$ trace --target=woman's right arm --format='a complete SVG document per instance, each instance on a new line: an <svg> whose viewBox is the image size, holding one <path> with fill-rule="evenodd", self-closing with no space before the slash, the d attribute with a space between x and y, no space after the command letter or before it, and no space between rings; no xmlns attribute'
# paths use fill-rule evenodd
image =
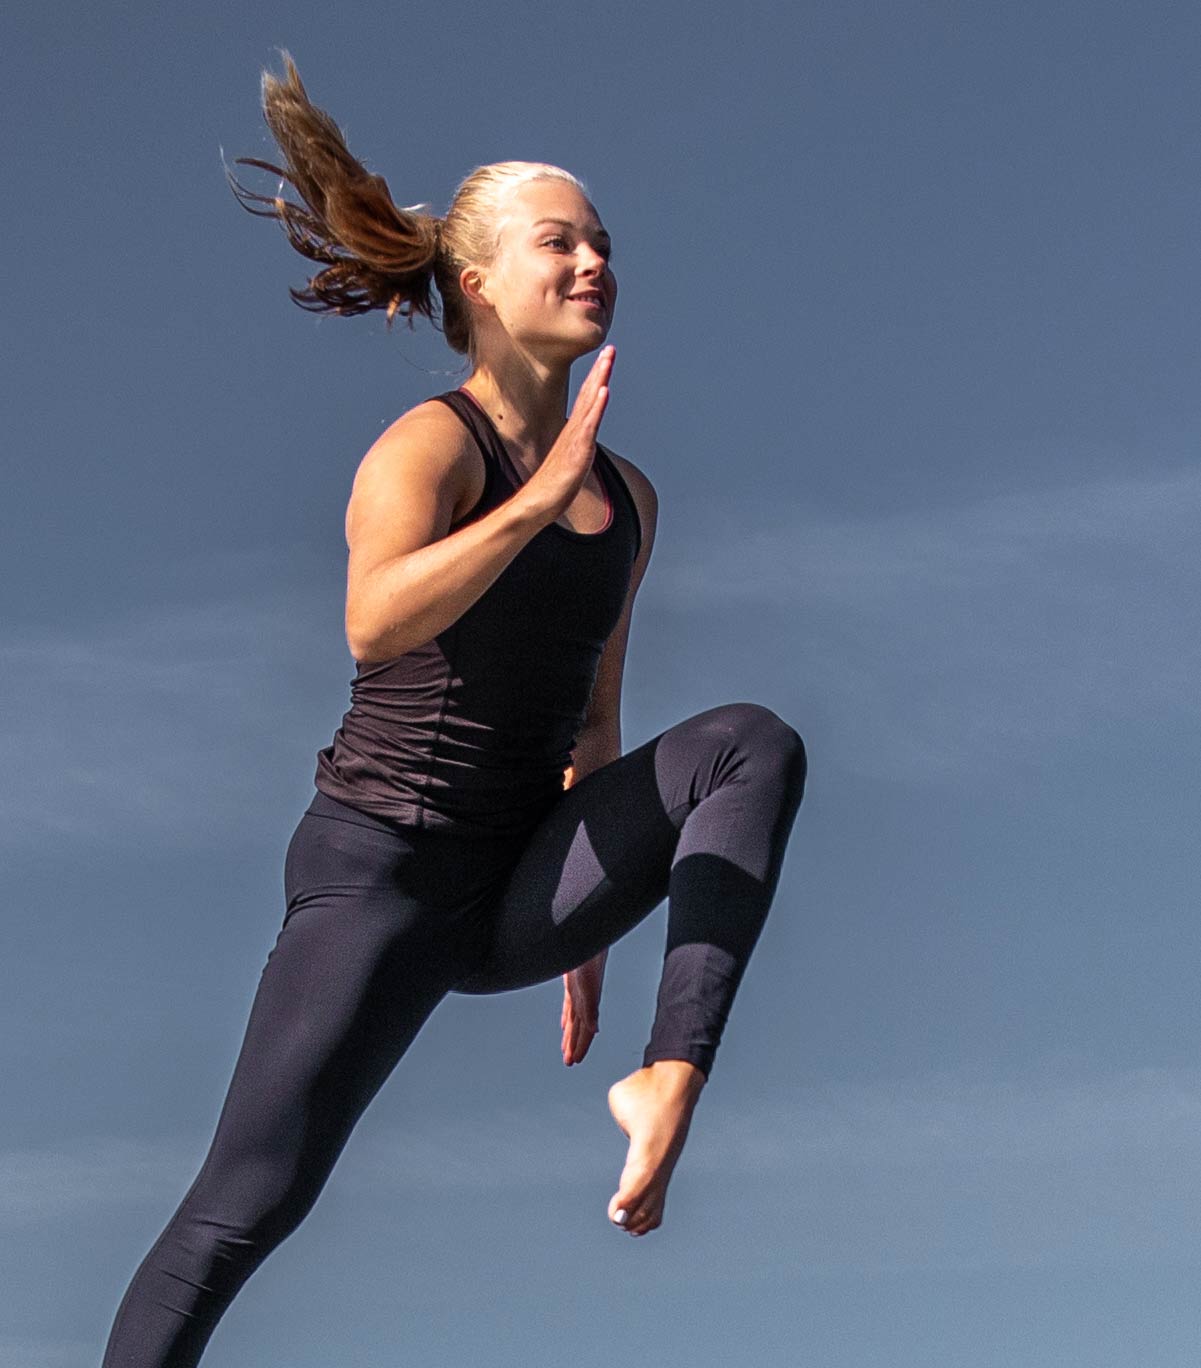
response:
<svg viewBox="0 0 1201 1368"><path fill-rule="evenodd" d="M370 663L395 658L441 634L484 594L527 543L571 503L591 468L598 425L607 399L612 352L606 347L586 379L562 433L534 475L498 508L448 536L453 512L464 491L471 458L467 429L441 405L422 405L394 423L365 456L355 480L345 521L349 554L345 626L348 646L356 661Z"/></svg>

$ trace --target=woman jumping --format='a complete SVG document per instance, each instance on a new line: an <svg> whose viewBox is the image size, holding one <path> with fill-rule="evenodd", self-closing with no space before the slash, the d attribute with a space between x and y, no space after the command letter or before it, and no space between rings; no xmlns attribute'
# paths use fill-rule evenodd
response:
<svg viewBox="0 0 1201 1368"><path fill-rule="evenodd" d="M297 250L325 266L294 299L313 310L427 317L472 367L462 386L424 401L396 420L363 457L348 502L346 636L357 667L349 712L316 763L315 792L286 849L283 923L263 969L213 1142L194 1182L132 1279L115 1317L102 1368L191 1368L244 1281L310 1212L355 1124L439 1002L449 993L494 994L564 977L561 1054L568 1066L585 1058L596 1031L607 948L668 899L666 946L653 1026L640 1066L609 1089L609 1105L630 1146L607 1217L634 1237L660 1226L666 1191L742 977L772 901L804 786L807 760L799 733L765 706L740 701L692 715L623 756L619 702L633 601L650 559L658 508L654 486L635 465L596 442L615 362L608 336L617 292L608 236L580 181L553 165L513 161L478 167L458 187L445 218L393 204L387 186L352 157L331 118L311 104L288 54L284 79L263 73L263 111L287 165L244 160L287 179L304 203L233 189L247 209L280 220ZM567 414L570 366L599 347L599 353Z"/></svg>

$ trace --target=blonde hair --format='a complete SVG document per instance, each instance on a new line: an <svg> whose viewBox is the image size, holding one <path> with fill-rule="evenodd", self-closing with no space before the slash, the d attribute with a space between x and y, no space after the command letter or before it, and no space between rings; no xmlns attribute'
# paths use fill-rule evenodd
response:
<svg viewBox="0 0 1201 1368"><path fill-rule="evenodd" d="M369 172L349 151L341 131L329 115L311 103L290 55L284 50L285 78L262 72L261 93L264 118L285 159L283 168L256 158L236 158L236 162L270 171L297 189L303 204L251 192L226 171L235 196L250 213L279 220L296 251L324 265L303 290L289 289L294 302L311 311L349 315L384 309L389 327L398 313L412 326L417 313L429 319L456 353L472 353L471 312L459 286L459 273L470 264L489 265L495 258L506 206L515 189L531 181L558 178L587 193L585 185L568 171L547 163L509 160L476 167L458 184L444 219L431 214L427 203L398 208L383 177Z"/></svg>

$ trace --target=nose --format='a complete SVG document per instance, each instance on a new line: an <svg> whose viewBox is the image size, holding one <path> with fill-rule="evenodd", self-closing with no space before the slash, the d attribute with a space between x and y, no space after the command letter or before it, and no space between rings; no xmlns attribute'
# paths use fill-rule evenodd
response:
<svg viewBox="0 0 1201 1368"><path fill-rule="evenodd" d="M589 244L581 243L580 250L583 266L582 273L603 275L608 265L607 259Z"/></svg>

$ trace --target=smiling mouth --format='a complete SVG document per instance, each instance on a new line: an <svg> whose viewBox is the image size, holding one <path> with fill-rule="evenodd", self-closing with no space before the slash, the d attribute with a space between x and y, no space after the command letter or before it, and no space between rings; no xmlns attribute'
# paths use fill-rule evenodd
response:
<svg viewBox="0 0 1201 1368"><path fill-rule="evenodd" d="M594 307L603 311L606 307L602 298L598 295L589 294L567 297L573 301Z"/></svg>

